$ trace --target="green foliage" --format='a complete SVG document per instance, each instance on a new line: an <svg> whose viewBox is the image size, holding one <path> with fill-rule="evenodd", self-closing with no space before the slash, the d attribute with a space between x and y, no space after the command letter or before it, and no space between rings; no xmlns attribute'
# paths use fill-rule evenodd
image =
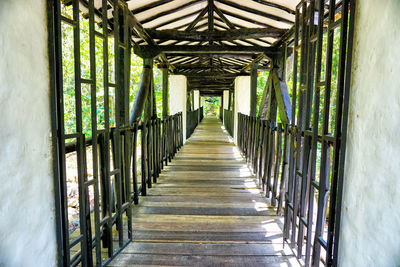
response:
<svg viewBox="0 0 400 267"><path fill-rule="evenodd" d="M263 92L267 82L269 73L268 71L260 71L262 72L258 72L257 83L257 103L256 108L257 114L255 115L259 116L261 99L262 99Z"/></svg>
<svg viewBox="0 0 400 267"><path fill-rule="evenodd" d="M63 82L64 114L64 121L65 133L72 133L76 132L76 101L80 100L76 98L75 85L74 43L73 32L73 27L63 22L61 31L62 37L62 60ZM114 87L108 87L108 94L104 91L103 48L103 39L96 36L95 39L96 97L96 105L97 129L104 129L105 125L106 112L105 107L105 96L108 95L108 107L109 122L111 127L115 126L115 91ZM85 79L91 79L90 65L89 26L89 21L80 15L80 49L81 77ZM81 88L82 126L82 132L89 138L92 132L92 105L91 86L88 84L82 84ZM140 81L140 78L143 66L143 60L131 52L130 81L130 93L129 97L130 109L132 109ZM158 68L154 67L154 87L158 118L162 116L162 73ZM115 83L115 68L114 41L111 34L108 37L108 66L109 82ZM69 17L71 12L71 6L67 7L62 5L63 14Z"/></svg>
<svg viewBox="0 0 400 267"><path fill-rule="evenodd" d="M162 71L156 67L153 67L154 87L155 99L157 111L157 115L160 119L162 116L162 75Z"/></svg>
<svg viewBox="0 0 400 267"><path fill-rule="evenodd" d="M221 101L221 97L206 97L204 100L204 115L207 116L219 116L219 112Z"/></svg>
<svg viewBox="0 0 400 267"><path fill-rule="evenodd" d="M139 57L133 53L131 53L130 77L130 95L129 97L130 107L132 110L134 102L136 98L136 94L138 90L140 82L140 78L143 66L143 60Z"/></svg>
<svg viewBox="0 0 400 267"><path fill-rule="evenodd" d="M77 101L75 89L75 76L73 27L65 23L62 23L62 54L64 117L64 121L65 133L72 133L76 132L76 101ZM108 94L104 91L103 55L103 41L100 37L95 37L96 93L96 103L97 129L104 129L105 125L106 112L105 107L105 96L108 95L108 112L110 127L115 126L115 92L113 87L109 87ZM319 108L320 111L318 121L320 133L322 135L323 115L322 111L326 101L329 101L329 132L333 132L336 119L336 102L337 80L339 57L340 27L334 33L331 88L329 96L323 86L321 89L321 102ZM80 16L80 47L81 77L87 79L91 78L90 68L89 25L88 20ZM92 131L92 104L94 100L91 95L91 86L83 83L80 89L82 113L82 131L89 137ZM130 93L129 100L131 110L133 105L139 85L143 64L143 60L132 52L131 58L130 75ZM153 70L155 98L158 118L162 116L162 72L154 66ZM108 39L108 64L109 82L115 83L115 70L114 41L111 35ZM219 116L220 97L209 97L205 99L204 110L205 114ZM257 115L258 115L262 94L267 81L269 72L264 71L258 73L257 86ZM325 33L323 42L322 67L322 75L321 80L325 80L325 68L327 44L327 36ZM291 99L293 99L292 93L293 89L293 75L287 75L287 85ZM62 6L62 11L65 16L71 17L71 7ZM300 68L300 59L301 55L299 51L298 56L298 71ZM299 89L300 76L296 77L298 82L297 87ZM299 100L298 89L296 99ZM298 116L298 108L295 115Z"/></svg>

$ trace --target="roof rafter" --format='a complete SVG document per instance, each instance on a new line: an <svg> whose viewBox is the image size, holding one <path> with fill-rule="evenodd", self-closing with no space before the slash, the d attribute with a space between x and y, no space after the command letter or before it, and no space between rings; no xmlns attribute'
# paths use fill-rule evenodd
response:
<svg viewBox="0 0 400 267"><path fill-rule="evenodd" d="M130 11L134 14L137 14L151 9L159 6L173 1L174 0L160 0L155 2L154 2L138 8L132 10Z"/></svg>
<svg viewBox="0 0 400 267"><path fill-rule="evenodd" d="M272 7L288 12L290 14L291 14L295 15L295 11L282 5L276 4L277 3L272 3L268 1L264 0L251 0L253 1L267 6Z"/></svg>
<svg viewBox="0 0 400 267"><path fill-rule="evenodd" d="M204 8L195 19L195 20L192 21L185 30L186 31L191 31L200 21L208 11L208 6Z"/></svg>
<svg viewBox="0 0 400 267"><path fill-rule="evenodd" d="M243 29L238 29L223 31L212 31L208 32L194 31L165 30L146 29L147 33L154 39L167 40L192 41L229 41L241 39L253 39L262 37L266 37L279 38L286 31L278 29L258 28L241 28Z"/></svg>
<svg viewBox="0 0 400 267"><path fill-rule="evenodd" d="M138 36L145 40L148 44L153 45L155 45L155 42L149 35L133 14L132 12L129 12L128 21L129 26L138 34ZM162 61L166 64L171 71L175 70L174 69L174 66L169 62L165 55L166 54L161 53L159 56Z"/></svg>
<svg viewBox="0 0 400 267"><path fill-rule="evenodd" d="M244 67L241 71L242 73L248 70L249 69L255 64L259 62L265 58L267 56L263 53L260 53L254 60Z"/></svg>
<svg viewBox="0 0 400 267"><path fill-rule="evenodd" d="M180 20L182 20L195 15L199 13L200 12L202 11L197 10L197 11L187 14L183 16L178 17L164 22L152 27L152 29L157 29L161 27L166 26L166 25L174 23Z"/></svg>
<svg viewBox="0 0 400 267"><path fill-rule="evenodd" d="M184 69L240 69L238 70L242 69L241 66L235 65L230 65L224 64L211 66L207 65L199 64L176 64L175 66L177 70Z"/></svg>
<svg viewBox="0 0 400 267"><path fill-rule="evenodd" d="M264 23L259 21L254 20L247 17L242 16L238 14L225 10L223 10L223 13L226 15L228 15L244 21L246 21L255 25L261 26L267 28L271 28L280 29L269 24Z"/></svg>
<svg viewBox="0 0 400 267"><path fill-rule="evenodd" d="M272 20L279 21L283 23L285 23L291 26L292 24L293 26L294 22L289 20L272 14L266 13L262 11L248 7L249 6L244 6L231 1L221 0L215 0L218 2L225 5L242 10L243 11L249 12L253 14L259 15L263 17L268 18Z"/></svg>
<svg viewBox="0 0 400 267"><path fill-rule="evenodd" d="M207 52L209 53L202 53L199 55L194 55L193 53L179 52L174 52L176 53L171 53L167 54L167 57L189 56L197 56L208 57L211 55L216 55L224 57L228 57L231 59L248 59L252 60L254 57L254 55L253 54L245 53L241 53L227 52L223 54L219 53Z"/></svg>
<svg viewBox="0 0 400 267"><path fill-rule="evenodd" d="M193 0L191 1L173 9L168 10L158 13L157 14L145 19L141 20L141 24L145 24L151 21L159 18L163 16L171 14L179 11L190 7L201 2L201 0Z"/></svg>
<svg viewBox="0 0 400 267"><path fill-rule="evenodd" d="M246 28L245 28L240 25L239 25L232 23L232 25L234 28L235 30L236 28L243 29L249 29L249 28ZM263 43L266 43L267 45L271 45L271 43L261 39L257 38L252 38ZM256 45L256 46L258 45L253 42L252 42L249 40L241 40L244 42L248 43L252 45ZM283 29L272 29L275 30L282 31L284 33L287 31ZM214 18L218 21L223 22L220 18ZM230 28L222 26L221 27L228 30ZM262 38L266 37L270 37L274 38L271 36L262 36L264 37L259 37ZM259 29L267 29L265 28L256 28ZM238 45L237 43L233 42L234 43L237 45ZM280 38L280 36L276 37L279 38ZM254 28L250 28L250 29L252 29ZM269 30L271 30L270 28Z"/></svg>
<svg viewBox="0 0 400 267"><path fill-rule="evenodd" d="M219 8L215 7L214 9L217 14L220 18L222 22L226 24L230 29L235 29L235 26L227 19L223 13Z"/></svg>
<svg viewBox="0 0 400 267"><path fill-rule="evenodd" d="M278 48L274 47L252 46L238 46L216 45L201 46L181 45L166 45L164 46L159 46L155 47L151 46L141 46L140 45L141 49L146 49L151 50L158 49L162 52L165 52L169 54L175 53L179 53L184 52L196 54L211 53L217 53L224 54L228 53L239 52L258 53L263 52L267 55L274 55L282 53Z"/></svg>

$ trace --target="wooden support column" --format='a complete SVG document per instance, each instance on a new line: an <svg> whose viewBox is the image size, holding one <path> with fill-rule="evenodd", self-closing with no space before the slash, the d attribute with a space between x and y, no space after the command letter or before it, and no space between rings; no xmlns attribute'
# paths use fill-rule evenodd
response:
<svg viewBox="0 0 400 267"><path fill-rule="evenodd" d="M192 90L191 93L191 99L192 111L196 110L195 109L194 102L194 90Z"/></svg>
<svg viewBox="0 0 400 267"><path fill-rule="evenodd" d="M275 92L275 96L277 104L279 108L280 118L283 123L289 123L291 120L291 103L289 94L286 83L284 80L279 77L280 76L277 69L273 69L271 72L272 77L272 81L273 91Z"/></svg>
<svg viewBox="0 0 400 267"><path fill-rule="evenodd" d="M214 28L214 0L208 0L208 32L213 32ZM212 66L213 66L213 58L212 54L209 58L209 65ZM214 43L214 41L210 40L209 43L209 45L213 45Z"/></svg>
<svg viewBox="0 0 400 267"><path fill-rule="evenodd" d="M214 0L208 0L208 31L211 32L214 30ZM211 39L209 42L210 45L213 45L214 42Z"/></svg>
<svg viewBox="0 0 400 267"><path fill-rule="evenodd" d="M231 106L232 104L232 102L233 92L229 91L228 106L228 110L233 110Z"/></svg>
<svg viewBox="0 0 400 267"><path fill-rule="evenodd" d="M163 68L162 71L162 92L163 104L163 108L162 115L163 113L163 118L165 118L167 117L169 113L168 104L168 96L169 92L168 83L168 70L167 68Z"/></svg>
<svg viewBox="0 0 400 267"><path fill-rule="evenodd" d="M144 59L143 64L143 68L140 81L139 87L131 114L130 119L130 124L132 125L136 120L136 119L140 118L144 109L145 102L148 96L150 89L152 77L152 59Z"/></svg>
<svg viewBox="0 0 400 267"><path fill-rule="evenodd" d="M252 65L251 70L250 77L251 75L250 94L250 116L256 116L257 97L257 79L258 75L257 71L258 67L258 63L257 62Z"/></svg>
<svg viewBox="0 0 400 267"><path fill-rule="evenodd" d="M151 114L151 118L154 119L157 117L157 112L156 99L154 87L154 74L152 70L151 81L150 91L151 97L151 110L152 110Z"/></svg>
<svg viewBox="0 0 400 267"><path fill-rule="evenodd" d="M270 72L263 94L260 105L260 110L259 114L261 119L268 119L272 121L276 121L277 109L279 106L280 118L283 123L289 123L291 120L291 105L290 98L287 87L286 82L279 77L278 68L273 68Z"/></svg>
<svg viewBox="0 0 400 267"><path fill-rule="evenodd" d="M153 70L153 59L144 59L144 62L147 61L147 62L143 64L149 66L150 70L150 74L149 80L150 80L149 84L147 97L146 97L144 105L144 121L147 121L152 118L155 112L154 109L155 108L154 103L154 89Z"/></svg>

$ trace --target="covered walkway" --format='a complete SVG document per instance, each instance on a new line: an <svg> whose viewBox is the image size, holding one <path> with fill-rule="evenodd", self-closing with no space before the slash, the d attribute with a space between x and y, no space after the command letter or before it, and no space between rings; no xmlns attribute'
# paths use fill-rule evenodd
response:
<svg viewBox="0 0 400 267"><path fill-rule="evenodd" d="M0 135L0 267L36 266L40 267L173 266L280 266L331 267L400 266L400 122L400 48L400 1L390 0L50 0L23 1L0 0L0 111L2 115ZM205 118L215 114L218 118Z"/></svg>
<svg viewBox="0 0 400 267"><path fill-rule="evenodd" d="M164 169L155 185L133 210L133 240L108 266L154 265L205 266L245 266L296 266L296 260L287 245L283 250L282 225L282 218L276 215L276 211L269 206L256 185L254 177L249 170L245 161L218 119L206 117L178 153L170 165Z"/></svg>

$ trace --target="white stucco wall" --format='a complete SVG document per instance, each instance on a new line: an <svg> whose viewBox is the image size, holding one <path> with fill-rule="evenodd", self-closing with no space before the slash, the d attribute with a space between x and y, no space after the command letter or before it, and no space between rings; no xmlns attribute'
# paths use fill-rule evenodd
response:
<svg viewBox="0 0 400 267"><path fill-rule="evenodd" d="M200 97L200 107L204 107L204 103L205 99L204 97Z"/></svg>
<svg viewBox="0 0 400 267"><path fill-rule="evenodd" d="M182 75L169 75L169 81L170 95L169 100L170 114L172 115L182 111L183 121L183 137L184 143L186 140L186 121L187 89L187 80L186 76Z"/></svg>
<svg viewBox="0 0 400 267"><path fill-rule="evenodd" d="M234 101L234 141L236 145L237 143L238 117L238 113L240 113L248 115L250 114L250 76L239 76L235 78L234 89L234 96L235 94Z"/></svg>
<svg viewBox="0 0 400 267"><path fill-rule="evenodd" d="M339 252L339 262L341 266L361 267L374 266L384 267L389 266L399 266L400 262L400 112L400 50L398 46L400 42L400 1L394 0L358 0L357 3L351 95L346 156L345 177Z"/></svg>
<svg viewBox="0 0 400 267"><path fill-rule="evenodd" d="M224 90L223 93L223 107L224 109L228 109L229 107L229 90Z"/></svg>
<svg viewBox="0 0 400 267"><path fill-rule="evenodd" d="M223 98L222 96L223 104L222 102L223 112L225 112L225 109L228 109L229 105L229 90L224 90L223 93ZM224 114L223 114L222 118L224 118Z"/></svg>
<svg viewBox="0 0 400 267"><path fill-rule="evenodd" d="M56 246L51 143L50 139L51 128L49 92L46 4L45 0L26 1L0 0L0 108L1 120L0 141L1 145L0 154L0 266L12 267L29 266L56 266Z"/></svg>
<svg viewBox="0 0 400 267"><path fill-rule="evenodd" d="M195 90L193 91L194 105L194 110L198 109L200 106L200 92L199 90Z"/></svg>

